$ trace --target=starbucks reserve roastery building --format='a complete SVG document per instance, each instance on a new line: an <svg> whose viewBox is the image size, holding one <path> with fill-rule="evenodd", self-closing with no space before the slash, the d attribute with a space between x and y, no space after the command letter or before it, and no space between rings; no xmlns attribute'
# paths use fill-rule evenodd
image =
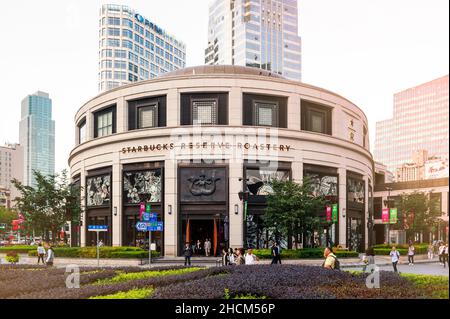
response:
<svg viewBox="0 0 450 319"><path fill-rule="evenodd" d="M185 242L210 238L217 253L223 247L264 247L271 238L270 232L263 227L262 218L266 206L265 197L271 190L271 179L289 179L300 182L307 175L314 181L315 191L323 195L338 207L338 221L332 224L325 220L326 209L319 213L324 221L316 236L323 245L328 240L349 248L361 251L367 246L368 237L366 225L370 207L369 202L373 179L373 159L369 149L368 125L366 116L360 108L341 96L320 88L289 80L263 70L233 66L202 66L175 71L154 79L123 86L101 94L83 105L75 115L76 146L71 152L69 163L73 182L82 187L82 204L84 208L80 230L80 242L83 247L94 243L94 235L86 230L89 225L108 225L110 231L100 234L105 244L116 246L133 246L145 241L147 234L136 231L140 202L150 202L152 209L164 224L164 231L153 233L153 241L164 256L179 256ZM249 193L247 211L238 195L243 191Z"/></svg>

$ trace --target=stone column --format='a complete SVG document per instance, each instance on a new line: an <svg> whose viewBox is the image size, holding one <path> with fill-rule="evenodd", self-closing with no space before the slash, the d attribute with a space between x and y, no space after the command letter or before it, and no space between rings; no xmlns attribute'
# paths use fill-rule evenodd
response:
<svg viewBox="0 0 450 319"><path fill-rule="evenodd" d="M180 122L180 98L178 90L175 88L176 89L171 89L168 91L167 98L167 127L175 127L179 126Z"/></svg>
<svg viewBox="0 0 450 319"><path fill-rule="evenodd" d="M80 228L80 243L81 247L85 247L86 245L86 239L87 221L86 204L85 206L86 200L85 194L86 188L86 172L85 170L84 159L81 163L80 184L82 189L81 190L81 197L80 195L81 203L82 217L81 219L82 225Z"/></svg>
<svg viewBox="0 0 450 319"><path fill-rule="evenodd" d="M369 176L365 175L363 178L365 186L365 197L364 214L363 223L365 231L364 235L365 239L365 249L369 248L368 247L369 239L369 235L371 235L369 232L368 226L368 222L369 202Z"/></svg>
<svg viewBox="0 0 450 319"><path fill-rule="evenodd" d="M301 128L301 103L300 96L297 94L292 94L289 96L288 103L288 128L294 130L300 130Z"/></svg>
<svg viewBox="0 0 450 319"><path fill-rule="evenodd" d="M338 168L339 180L339 244L343 246L343 247L347 247L347 238L346 234L347 220L347 206L346 208L347 200L347 176L345 167Z"/></svg>
<svg viewBox="0 0 450 319"><path fill-rule="evenodd" d="M243 100L241 88L237 87L232 87L230 92L229 95L229 125L234 126L240 126L243 124L242 111Z"/></svg>
<svg viewBox="0 0 450 319"><path fill-rule="evenodd" d="M243 182L238 179L243 177L243 163L241 162L235 163L237 162L232 161L229 166L229 237L230 247L235 248L239 248L243 247L244 241L244 236L243 232L244 228L244 207L243 202L240 201L239 196L239 192L241 192L243 187ZM235 211L235 205L239 205L239 212L236 216Z"/></svg>
<svg viewBox="0 0 450 319"><path fill-rule="evenodd" d="M117 100L116 115L116 132L119 133L126 132L128 129L128 115L127 102L126 102L124 97L122 97Z"/></svg>
<svg viewBox="0 0 450 319"><path fill-rule="evenodd" d="M112 231L112 242L113 246L122 246L122 226L123 222L122 207L122 166L120 163L120 155L119 151L112 154L113 161L112 166ZM117 212L117 215L115 216L114 212Z"/></svg>
<svg viewBox="0 0 450 319"><path fill-rule="evenodd" d="M177 187L177 163L175 160L169 159L165 161L165 177L164 186L165 192L164 196L165 208L165 231L164 235L165 255L166 256L174 257L178 255L178 222L182 222L179 218L178 206ZM172 208L172 212L170 215L168 210L169 204Z"/></svg>

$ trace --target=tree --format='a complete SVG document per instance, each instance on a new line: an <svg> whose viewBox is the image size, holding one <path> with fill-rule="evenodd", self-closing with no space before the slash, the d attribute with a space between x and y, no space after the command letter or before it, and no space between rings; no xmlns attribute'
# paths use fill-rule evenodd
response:
<svg viewBox="0 0 450 319"><path fill-rule="evenodd" d="M4 207L0 207L0 224L4 224L11 225L12 221L18 218L18 214L15 212Z"/></svg>
<svg viewBox="0 0 450 319"><path fill-rule="evenodd" d="M399 201L399 205L398 209L399 213L399 219L398 223L395 227L402 230L407 230L407 238L414 238L414 235L418 233L424 233L430 230L431 228L439 225L439 218L442 213L440 209L438 199L426 193L415 191L414 193L408 194L402 194Z"/></svg>
<svg viewBox="0 0 450 319"><path fill-rule="evenodd" d="M80 201L80 189L75 187L69 183L67 172L63 171L61 174L46 176L38 172L34 172L37 187L25 186L17 180L13 180L12 182L22 195L15 199L17 210L21 212L25 219L22 226L27 234L33 233L42 235L47 240L49 240L49 231L51 231L54 239L55 239L62 227L69 221L79 223L81 210Z"/></svg>
<svg viewBox="0 0 450 319"><path fill-rule="evenodd" d="M323 196L314 196L312 181L306 177L301 185L292 181L280 181L274 180L272 186L274 192L267 197L267 208L264 216L265 226L273 230L277 241L282 236L288 236L288 248L292 248L292 237L296 238L295 243L297 248L299 235L303 235L307 232L313 232L320 225L320 220L317 214L318 209L325 207L326 201Z"/></svg>

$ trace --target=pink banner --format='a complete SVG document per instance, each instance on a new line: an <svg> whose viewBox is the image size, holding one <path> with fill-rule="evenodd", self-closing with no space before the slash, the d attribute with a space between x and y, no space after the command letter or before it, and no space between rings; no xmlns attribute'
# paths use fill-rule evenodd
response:
<svg viewBox="0 0 450 319"><path fill-rule="evenodd" d="M142 216L146 209L146 207L145 203L141 203L140 205L139 218L140 219L142 219Z"/></svg>
<svg viewBox="0 0 450 319"><path fill-rule="evenodd" d="M382 210L382 222L385 223L389 223L390 221L390 217L389 210L390 209L386 208Z"/></svg>

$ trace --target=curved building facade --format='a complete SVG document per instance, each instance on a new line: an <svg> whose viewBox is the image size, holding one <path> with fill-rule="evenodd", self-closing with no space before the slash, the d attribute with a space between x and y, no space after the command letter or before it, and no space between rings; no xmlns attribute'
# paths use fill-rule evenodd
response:
<svg viewBox="0 0 450 319"><path fill-rule="evenodd" d="M69 160L73 182L83 187L82 202L84 209L80 233L81 245L92 245L96 240L87 230L88 225L109 225L109 231L100 235L106 244L117 246L137 245L148 240L147 234L136 230L141 203L149 203L152 211L164 225L164 230L152 233L152 241L165 256L179 256L185 242L211 240L213 253L219 253L222 247L266 247L273 236L264 226L262 220L266 204L266 195L270 193L272 179L289 179L300 182L306 176L313 179L316 192L325 195L333 208L334 224L325 208L317 213L322 219L321 227L314 233L304 235L302 239L304 246L319 241L321 245L333 243L361 251L367 246L367 222L373 177L373 160L369 148L367 118L360 108L344 98L327 90L289 80L262 70L233 66L203 66L180 70L154 79L124 86L101 94L81 107L75 116L76 146L71 153ZM239 197L239 192L248 192L247 205Z"/></svg>

